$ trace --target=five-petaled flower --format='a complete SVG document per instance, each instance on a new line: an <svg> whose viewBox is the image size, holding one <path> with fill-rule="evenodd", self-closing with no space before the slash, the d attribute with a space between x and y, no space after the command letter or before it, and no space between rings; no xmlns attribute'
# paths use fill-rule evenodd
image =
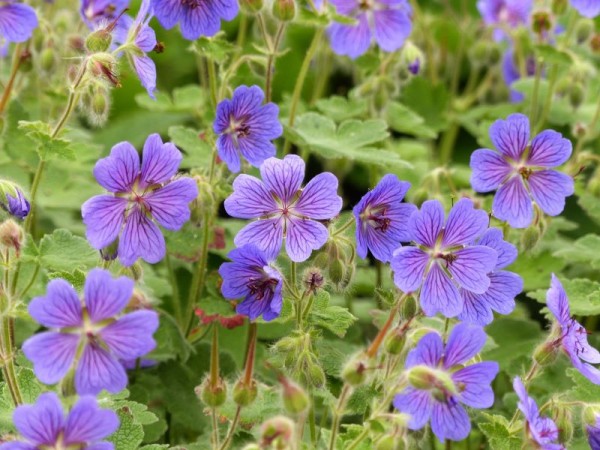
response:
<svg viewBox="0 0 600 450"><path fill-rule="evenodd" d="M119 143L113 147L109 156L98 161L94 170L94 174L99 184L113 194L94 196L82 205L83 221L87 228L86 235L92 247L100 250L113 243L121 234L118 245L118 256L123 265L130 266L140 257L150 263L158 263L165 256L165 243L163 235L154 221L169 230L179 230L190 217L189 203L198 196L197 182L190 178L174 178L183 155L172 143L163 143L158 133L148 136L144 146L141 167L139 155L135 148L128 142Z"/></svg>
<svg viewBox="0 0 600 450"><path fill-rule="evenodd" d="M462 321L482 325L490 324L494 318L493 311L503 314L510 314L515 306L515 297L523 290L523 281L520 276L512 272L502 270L514 262L517 257L517 250L515 246L503 240L503 235L501 230L492 227L485 232L476 244L493 248L497 253L497 262L493 271L489 274L490 284L487 290L482 294L477 294L465 289L459 290L464 301L464 307L462 313L457 317Z"/></svg>
<svg viewBox="0 0 600 450"><path fill-rule="evenodd" d="M113 450L114 444L102 440L116 431L120 425L116 413L110 410L100 408L95 398L91 396L83 396L75 403L66 416L58 397L54 392L48 392L40 395L35 403L18 406L13 413L13 419L16 429L24 439L15 441L10 441L0 445L0 450L40 450L44 449Z"/></svg>
<svg viewBox="0 0 600 450"><path fill-rule="evenodd" d="M484 21L487 25L494 26L494 39L499 40L505 37L507 29L511 28L515 28L521 25L526 25L529 19L533 6L533 0L478 0L477 7Z"/></svg>
<svg viewBox="0 0 600 450"><path fill-rule="evenodd" d="M288 155L284 159L268 158L260 167L262 181L252 176L241 174L233 182L234 192L225 201L225 208L229 216L246 219L258 219L245 226L236 236L234 240L235 245L240 247L246 244L253 244L265 252L267 258L274 259L278 256L285 236L287 254L293 262L301 262L307 260L312 251L321 248L328 240L328 229L318 220L330 220L341 211L342 199L337 194L338 180L334 175L328 172L317 175L302 189L301 187L305 173L305 162L297 155Z"/></svg>
<svg viewBox="0 0 600 450"><path fill-rule="evenodd" d="M505 120L497 120L490 128L490 138L498 151L487 149L479 149L472 153L470 163L472 170L471 183L474 190L478 192L489 192L497 189L492 208L495 217L508 222L513 228L525 228L531 224L533 217L532 198L542 211L551 216L556 216L564 210L565 198L574 193L574 182L572 177L551 168L561 165L569 159L572 151L572 143L554 130L544 130L530 142L530 120L522 114L512 114Z"/></svg>
<svg viewBox="0 0 600 450"><path fill-rule="evenodd" d="M152 0L155 14L158 20L164 28L169 29L180 23L181 32L184 38L190 40L195 40L202 36L212 36L220 30L221 24L221 19L228 21L232 20L237 16L239 9L237 0Z"/></svg>
<svg viewBox="0 0 600 450"><path fill-rule="evenodd" d="M431 419L431 430L442 442L446 439L457 441L467 438L471 428L469 416L461 404L478 409L491 407L494 402L494 393L490 385L499 370L498 363L489 361L466 364L480 352L486 341L486 335L481 327L462 323L455 326L449 336L445 347L440 335L436 331L425 335L408 354L405 365L411 385L395 397L393 403L395 408L412 416L408 425L410 429L422 429Z"/></svg>
<svg viewBox="0 0 600 450"><path fill-rule="evenodd" d="M38 25L38 21L37 16L34 10L31 6L16 2L15 0L0 0L0 48L4 47L9 42L23 42L29 39L32 35L33 31Z"/></svg>
<svg viewBox="0 0 600 450"><path fill-rule="evenodd" d="M410 183L401 181L394 175L388 173L374 189L365 194L353 210L356 222L357 254L362 258L366 258L369 249L375 258L383 262L389 262L395 250L400 247L400 243L412 240L407 225L409 218L417 210L414 205L402 202L406 193L410 187Z"/></svg>
<svg viewBox="0 0 600 450"><path fill-rule="evenodd" d="M64 279L54 279L48 284L46 296L33 299L29 306L29 313L38 322L52 330L34 335L23 343L23 352L33 363L36 376L47 385L57 383L73 370L76 391L80 394L97 394L103 389L113 393L120 392L127 385L127 376L121 360L131 360L142 357L154 349L156 344L152 336L159 324L157 312L149 310L140 310L120 315L132 297L134 281L125 277L114 279L108 271L94 268L88 275L85 283L83 300L78 299L77 291Z"/></svg>
<svg viewBox="0 0 600 450"><path fill-rule="evenodd" d="M540 415L535 400L528 396L524 385L519 377L515 377L513 383L513 387L519 399L518 407L523 414L525 419L525 429L528 436L536 448L540 448L544 450L564 450L563 446L557 442L559 437L559 431L556 425L552 419Z"/></svg>
<svg viewBox="0 0 600 450"><path fill-rule="evenodd" d="M579 370L582 374L595 384L600 384L600 371L590 364L600 364L600 352L589 345L587 338L587 332L585 328L573 318L571 317L568 298L564 289L559 279L553 273L550 288L547 292L546 298L548 307L557 320L555 333L553 333L556 337L553 341L554 345L561 348L569 357L574 367Z"/></svg>
<svg viewBox="0 0 600 450"><path fill-rule="evenodd" d="M582 15L589 18L594 18L600 15L600 2L597 0L571 0L572 6Z"/></svg>
<svg viewBox="0 0 600 450"><path fill-rule="evenodd" d="M355 58L365 53L369 48L374 39L381 49L387 52L394 52L401 47L412 31L412 10L407 0L331 0L339 14L353 17L358 23L350 25L333 22L328 29L332 49L335 53Z"/></svg>
<svg viewBox="0 0 600 450"><path fill-rule="evenodd" d="M279 107L273 103L263 104L265 96L262 90L257 86L241 86L235 89L232 99L226 99L220 102L217 107L216 118L214 122L214 131L218 136L217 143L218 155L227 165L230 171L239 173L241 166L241 155L253 165L258 168L267 158L275 156L276 152L275 146L271 141L282 135L283 129L278 119Z"/></svg>
<svg viewBox="0 0 600 450"><path fill-rule="evenodd" d="M395 252L391 262L395 283L403 292L416 292L420 287L420 304L425 314L431 316L439 312L448 317L455 317L463 311L465 301L461 295L461 289L484 295L490 286L490 273L497 267L497 252L493 248L473 243L483 235L488 226L488 217L485 211L475 209L471 200L464 198L456 203L448 215L445 225L443 204L436 200L425 201L420 210L412 214L408 224L408 231L416 246L401 247Z"/></svg>
<svg viewBox="0 0 600 450"><path fill-rule="evenodd" d="M233 261L223 263L218 271L224 281L221 288L223 296L228 299L244 299L236 306L236 313L248 316L250 320L255 320L261 315L266 322L272 320L280 315L282 306L282 294L283 278L280 272L270 265L270 261L264 252L253 245L249 244L231 251L228 256Z"/></svg>

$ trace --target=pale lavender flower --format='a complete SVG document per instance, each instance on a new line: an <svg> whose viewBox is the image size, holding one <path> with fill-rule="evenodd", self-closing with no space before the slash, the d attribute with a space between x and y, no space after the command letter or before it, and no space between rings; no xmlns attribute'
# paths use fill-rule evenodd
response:
<svg viewBox="0 0 600 450"><path fill-rule="evenodd" d="M527 24L533 7L533 0L478 0L477 7L485 23L490 26L494 26L494 38L501 41L506 35L506 30L518 27L518 26Z"/></svg>
<svg viewBox="0 0 600 450"><path fill-rule="evenodd" d="M89 28L94 29L100 26L105 25L118 19L128 7L130 0L82 0L80 11L81 16L83 20Z"/></svg>
<svg viewBox="0 0 600 450"><path fill-rule="evenodd" d="M582 15L589 18L594 18L600 15L600 1L596 0L571 0L572 6Z"/></svg>
<svg viewBox="0 0 600 450"><path fill-rule="evenodd" d="M0 0L0 45L4 46L7 42L23 42L29 39L32 35L33 31L38 25L38 20L35 11L31 6L16 2L15 0Z"/></svg>

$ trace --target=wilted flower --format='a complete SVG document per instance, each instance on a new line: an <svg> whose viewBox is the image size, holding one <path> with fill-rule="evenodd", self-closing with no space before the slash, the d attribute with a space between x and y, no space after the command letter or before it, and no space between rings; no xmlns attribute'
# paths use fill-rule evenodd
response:
<svg viewBox="0 0 600 450"><path fill-rule="evenodd" d="M529 397L523 384L519 377L515 377L513 383L513 387L519 398L518 406L525 418L526 427L526 431L529 437L535 444L536 448L540 448L544 450L561 450L565 448L558 443L559 431L555 423L550 418L540 416L537 405L533 399Z"/></svg>
<svg viewBox="0 0 600 450"><path fill-rule="evenodd" d="M594 18L600 14L600 2L597 0L571 0L572 6L582 15L589 18Z"/></svg>
<svg viewBox="0 0 600 450"><path fill-rule="evenodd" d="M247 245L230 251L228 257L233 261L223 263L218 271L224 281L221 288L224 297L228 299L236 299L243 298L242 302L237 305L236 312L248 316L250 320L256 320L261 314L265 321L269 321L279 316L283 301L282 296L283 278L279 271L271 266L270 261L265 253L253 245Z"/></svg>
<svg viewBox="0 0 600 450"><path fill-rule="evenodd" d="M480 149L473 152L470 164L473 171L470 182L476 192L488 192L498 189L493 202L493 213L498 219L507 221L514 228L524 228L529 226L533 218L532 198L547 215L556 216L563 211L566 197L572 195L574 191L573 178L560 172L549 169L560 165L568 160L572 151L572 143L554 130L544 130L530 142L530 120L522 114L512 114L505 120L497 120L490 128L490 138L498 151L487 149Z"/></svg>
<svg viewBox="0 0 600 450"><path fill-rule="evenodd" d="M214 122L214 132L219 135L216 143L219 157L226 163L231 172L240 172L241 155L254 166L259 167L267 158L275 156L276 152L275 147L271 141L281 136L283 129L278 119L279 107L273 103L263 104L265 96L262 90L257 86L239 86L234 92L231 100L227 99L221 101L217 107L216 118Z"/></svg>
<svg viewBox="0 0 600 450"><path fill-rule="evenodd" d="M503 240L503 235L501 230L493 228L486 231L477 244L493 248L497 253L498 258L494 270L489 274L490 284L487 290L482 294L477 294L462 288L460 292L464 302L464 309L458 317L461 321L482 325L487 325L493 321L493 311L503 314L510 314L515 306L515 297L523 290L523 280L519 275L502 269L513 263L517 257L517 250L515 246Z"/></svg>
<svg viewBox="0 0 600 450"><path fill-rule="evenodd" d="M109 271L95 268L88 274L84 289L84 299L80 300L74 288L64 279L54 279L48 284L46 296L34 298L29 306L29 313L36 321L52 330L37 334L26 340L23 346L23 353L33 362L35 375L45 384L54 384L64 378L73 369L75 373L75 388L79 394L97 394L104 389L112 393L120 392L127 385L127 376L121 360L126 361L142 357L154 349L156 344L152 336L159 324L157 312L149 310L139 310L120 316L133 294L134 281L125 277L113 279Z"/></svg>
<svg viewBox="0 0 600 450"><path fill-rule="evenodd" d="M402 247L395 252L391 262L395 284L404 292L415 292L420 288L420 304L425 314L430 316L440 312L447 317L455 317L463 311L465 301L462 297L460 289L470 291L476 294L484 294L490 286L490 274L497 265L497 253L493 248L473 243L483 235L488 226L488 217L485 211L475 209L472 200L464 198L457 202L450 212L445 222L443 205L437 200L425 201L420 210L412 214L408 224L409 232L417 247Z"/></svg>
<svg viewBox="0 0 600 450"><path fill-rule="evenodd" d="M412 10L407 0L331 0L339 14L353 17L358 23L351 25L343 24L334 22L328 29L332 49L335 53L355 58L365 53L370 48L373 39L381 49L387 52L397 51L404 43L412 31Z"/></svg>
<svg viewBox="0 0 600 450"><path fill-rule="evenodd" d="M38 21L37 16L34 10L31 6L16 2L15 0L0 0L0 48L9 42L23 42L29 39L32 35L33 31L38 25Z"/></svg>
<svg viewBox="0 0 600 450"><path fill-rule="evenodd" d="M407 225L410 217L417 209L414 205L402 202L406 193L410 187L410 183L401 181L395 175L387 174L374 189L365 194L353 210L356 222L356 231L357 253L361 258L366 258L369 249L375 258L383 262L389 262L394 251L399 247L401 242L411 241L411 237Z"/></svg>
<svg viewBox="0 0 600 450"><path fill-rule="evenodd" d="M165 241L155 221L168 230L179 230L190 217L189 203L199 195L195 180L188 178L175 178L182 156L178 149L171 143L163 143L158 133L148 137L144 145L141 167L139 155L135 148L128 142L119 143L113 147L109 156L98 161L93 172L98 182L112 194L94 196L82 205L83 221L87 227L86 235L92 247L100 250L113 243L121 235L118 245L118 256L123 265L130 266L140 257L150 263L158 263L165 256Z"/></svg>
<svg viewBox="0 0 600 450"><path fill-rule="evenodd" d="M550 310L557 320L560 331L560 335L554 342L555 345L559 346L570 358L574 367L578 370L587 378L595 384L600 384L600 371L590 364L600 364L600 352L589 345L587 338L587 332L584 327L571 317L568 298L562 284L556 276L552 274L551 286L547 293L547 305Z"/></svg>
<svg viewBox="0 0 600 450"><path fill-rule="evenodd" d="M494 38L498 40L502 39L505 35L506 28L515 28L521 25L527 24L530 15L533 7L533 0L478 0L477 7L484 21L487 25L494 26Z"/></svg>
<svg viewBox="0 0 600 450"><path fill-rule="evenodd" d="M318 220L329 220L338 214L342 205L342 199L337 194L338 180L334 175L328 172L317 175L302 189L301 187L305 173L305 162L297 155L288 155L284 159L268 158L260 167L262 181L254 177L243 174L238 176L233 183L234 192L225 201L224 206L229 216L246 219L258 218L246 226L235 236L234 243L239 247L248 244L253 244L265 252L267 258L276 259L285 237L287 254L292 261L301 262L308 259L312 251L321 248L328 239L328 229Z"/></svg>
<svg viewBox="0 0 600 450"><path fill-rule="evenodd" d="M152 4L156 17L164 28L169 29L179 23L182 35L185 39L192 40L198 39L201 36L212 36L218 32L221 26L221 19L228 21L232 20L237 16L239 9L238 4L236 0L187 0L183 1L179 0L152 0Z"/></svg>
<svg viewBox="0 0 600 450"><path fill-rule="evenodd" d="M436 332L429 333L422 338L414 349L409 352L405 366L409 371L409 379L412 385L394 397L393 403L395 408L412 416L408 425L410 429L422 429L430 420L432 431L442 443L446 439L458 441L466 438L471 430L470 419L462 404L478 409L491 407L494 401L494 393L490 385L500 369L497 363L489 361L466 365L466 363L477 355L485 345L486 335L481 327L458 323L453 329L445 346L440 335Z"/></svg>
<svg viewBox="0 0 600 450"><path fill-rule="evenodd" d="M116 413L110 410L99 408L96 399L90 396L81 397L70 410L66 416L58 397L54 392L49 392L40 395L35 404L22 405L17 407L13 414L14 425L24 439L0 444L0 450L25 450L75 448L79 449L110 450L115 449L113 444L102 440L116 431L120 425Z"/></svg>

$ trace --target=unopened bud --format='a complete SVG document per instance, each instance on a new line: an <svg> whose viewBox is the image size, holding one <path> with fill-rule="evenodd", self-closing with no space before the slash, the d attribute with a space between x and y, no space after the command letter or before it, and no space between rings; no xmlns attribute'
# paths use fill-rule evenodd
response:
<svg viewBox="0 0 600 450"><path fill-rule="evenodd" d="M264 5L264 1L262 0L240 0L239 3L242 10L246 12L246 13L253 14L257 13L261 11Z"/></svg>
<svg viewBox="0 0 600 450"><path fill-rule="evenodd" d="M553 342L542 342L534 351L533 358L535 362L539 365L543 367L550 365L555 361L558 355L558 346Z"/></svg>
<svg viewBox="0 0 600 450"><path fill-rule="evenodd" d="M390 354L395 355L400 354L404 348L406 341L406 334L405 330L400 327L397 327L389 333L385 340L384 346L386 351Z"/></svg>
<svg viewBox="0 0 600 450"><path fill-rule="evenodd" d="M559 402L552 402L550 406L550 416L556 424L559 431L559 442L566 443L572 439L574 430L573 421L573 417L571 407Z"/></svg>
<svg viewBox="0 0 600 450"><path fill-rule="evenodd" d="M55 66L56 60L56 53L54 49L49 47L43 49L39 56L40 66L43 71L49 72L53 70Z"/></svg>
<svg viewBox="0 0 600 450"><path fill-rule="evenodd" d="M326 381L326 377L324 372L320 365L316 364L310 364L308 371L308 378L307 382L313 386L318 388L323 386Z"/></svg>
<svg viewBox="0 0 600 450"><path fill-rule="evenodd" d="M227 386L221 377L217 377L217 381L213 386L209 376L203 383L195 388L195 393L203 403L212 408L221 406L226 401L227 393Z"/></svg>
<svg viewBox="0 0 600 450"><path fill-rule="evenodd" d="M17 258L20 254L20 250L24 242L25 236L23 229L12 219L9 219L0 224L0 245L8 249L14 249L17 256Z"/></svg>
<svg viewBox="0 0 600 450"><path fill-rule="evenodd" d="M329 260L330 262L329 256L327 252L322 251L317 254L313 261L313 263L316 267L321 268L326 268L329 264Z"/></svg>
<svg viewBox="0 0 600 450"><path fill-rule="evenodd" d="M280 381L282 385L282 395L284 407L287 412L291 414L300 414L306 411L309 406L309 398L305 391L297 384L292 381L282 377Z"/></svg>
<svg viewBox="0 0 600 450"><path fill-rule="evenodd" d="M477 66L481 67L485 66L494 65L500 61L501 57L501 52L499 46L495 43L491 43L482 41L478 41L472 48L470 55L472 62Z"/></svg>
<svg viewBox="0 0 600 450"><path fill-rule="evenodd" d="M521 246L523 253L531 250L536 246L540 239L541 235L539 228L534 225L526 229L523 233L521 237Z"/></svg>
<svg viewBox="0 0 600 450"><path fill-rule="evenodd" d="M585 91L583 84L579 82L575 82L571 87L569 94L569 100L572 107L576 109L581 105L584 99Z"/></svg>
<svg viewBox="0 0 600 450"><path fill-rule="evenodd" d="M400 309L401 317L405 320L409 320L413 318L417 314L418 308L418 304L413 294L404 299Z"/></svg>
<svg viewBox="0 0 600 450"><path fill-rule="evenodd" d="M407 41L404 46L402 50L401 57L401 64L407 69L409 73L413 75L417 75L420 71L423 65L425 59L422 51L410 41Z"/></svg>
<svg viewBox="0 0 600 450"><path fill-rule="evenodd" d="M295 425L293 421L286 417L282 416L276 416L266 421L261 425L260 430L261 439L260 443L262 448L272 448L282 450L292 448L294 440L294 433Z"/></svg>
<svg viewBox="0 0 600 450"><path fill-rule="evenodd" d="M109 48L112 42L111 32L105 29L101 29L91 33L85 40L85 46L89 53L97 53L106 52Z"/></svg>
<svg viewBox="0 0 600 450"><path fill-rule="evenodd" d="M77 52L82 52L85 48L85 40L79 35L71 35L67 37L67 42L69 47L73 50Z"/></svg>
<svg viewBox="0 0 600 450"><path fill-rule="evenodd" d="M107 89L103 87L98 87L93 90L89 99L89 117L92 124L96 126L101 126L105 124L108 118L110 107L110 95Z"/></svg>
<svg viewBox="0 0 600 450"><path fill-rule="evenodd" d="M295 0L275 0L273 4L273 16L281 21L286 22L293 20L295 16L296 9Z"/></svg>
<svg viewBox="0 0 600 450"><path fill-rule="evenodd" d="M117 62L114 56L108 53L98 53L91 55L88 59L88 71L96 77L105 79L110 82L114 86L121 87L117 72Z"/></svg>
<svg viewBox="0 0 600 450"><path fill-rule="evenodd" d="M552 29L552 23L551 18L549 12L545 11L538 11L533 14L532 19L532 28L534 32L540 35L544 35L550 30Z"/></svg>
<svg viewBox="0 0 600 450"><path fill-rule="evenodd" d="M250 384L246 384L242 379L235 384L233 391L233 398L235 403L240 406L247 406L251 404L256 398L257 394L257 388L255 380L251 380Z"/></svg>
<svg viewBox="0 0 600 450"><path fill-rule="evenodd" d="M344 263L339 259L335 259L330 262L328 273L331 282L337 285L341 283L344 278L345 272Z"/></svg>
<svg viewBox="0 0 600 450"><path fill-rule="evenodd" d="M368 366L366 361L359 357L351 359L344 367L341 375L343 380L352 386L360 386L366 381L367 375Z"/></svg>
<svg viewBox="0 0 600 450"><path fill-rule="evenodd" d="M322 274L320 269L316 267L312 267L305 270L303 276L303 282L305 287L307 291L314 294L324 285L324 278Z"/></svg>
<svg viewBox="0 0 600 450"><path fill-rule="evenodd" d="M571 85L573 81L572 81L571 77L565 76L567 77L562 77L556 84L555 91L557 95L561 97L565 96L569 94Z"/></svg>
<svg viewBox="0 0 600 450"><path fill-rule="evenodd" d="M591 19L581 18L577 24L575 33L577 41L580 44L586 42L591 36L594 31L594 23Z"/></svg>

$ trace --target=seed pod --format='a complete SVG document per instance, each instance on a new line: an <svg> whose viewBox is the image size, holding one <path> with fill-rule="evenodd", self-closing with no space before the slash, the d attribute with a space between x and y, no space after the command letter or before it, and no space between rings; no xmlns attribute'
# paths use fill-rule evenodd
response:
<svg viewBox="0 0 600 450"><path fill-rule="evenodd" d="M251 404L256 398L257 394L257 388L256 383L253 379L248 386L243 380L239 380L235 385L233 391L233 396L234 402L240 406L247 406Z"/></svg>
<svg viewBox="0 0 600 450"><path fill-rule="evenodd" d="M273 16L283 22L288 22L294 19L296 10L295 0L275 0L273 4Z"/></svg>
<svg viewBox="0 0 600 450"><path fill-rule="evenodd" d="M21 249L24 243L25 238L25 234L22 228L12 219L9 219L0 224L0 245L8 249L14 249L17 257L19 257Z"/></svg>
<svg viewBox="0 0 600 450"><path fill-rule="evenodd" d="M558 355L558 347L554 343L550 342L544 342L535 349L533 356L534 361L539 365L543 367L553 364L556 359Z"/></svg>
<svg viewBox="0 0 600 450"><path fill-rule="evenodd" d="M521 237L521 243L522 251L525 252L532 250L536 246L540 239L541 235L540 231L538 227L534 225L535 226L531 226L524 231Z"/></svg>
<svg viewBox="0 0 600 450"><path fill-rule="evenodd" d="M286 377L281 377L280 381L282 385L282 397L285 410L291 414L301 414L307 410L309 405L309 400L308 396L302 387L292 381L285 378Z"/></svg>
<svg viewBox="0 0 600 450"><path fill-rule="evenodd" d="M345 270L343 262L339 259L335 259L330 262L328 274L331 281L336 285L342 282L345 274Z"/></svg>
<svg viewBox="0 0 600 450"><path fill-rule="evenodd" d="M367 362L360 357L355 357L348 362L343 369L341 375L343 380L352 386L356 387L362 385L366 381L367 375Z"/></svg>
<svg viewBox="0 0 600 450"><path fill-rule="evenodd" d="M85 46L88 52L93 53L98 53L105 52L109 49L112 42L112 33L106 29L101 29L96 31L95 31L88 35L85 41Z"/></svg>
<svg viewBox="0 0 600 450"><path fill-rule="evenodd" d="M218 377L216 385L212 387L209 376L200 386L195 388L195 393L203 403L210 407L217 407L222 405L226 401L227 393L227 386L221 377Z"/></svg>
<svg viewBox="0 0 600 450"><path fill-rule="evenodd" d="M400 354L404 348L406 341L406 333L402 328L398 327L391 331L386 338L384 345L385 349L389 354L394 355Z"/></svg>
<svg viewBox="0 0 600 450"><path fill-rule="evenodd" d="M583 18L577 24L575 33L576 37L578 43L581 44L587 41L592 35L594 31L594 23L591 19Z"/></svg>

